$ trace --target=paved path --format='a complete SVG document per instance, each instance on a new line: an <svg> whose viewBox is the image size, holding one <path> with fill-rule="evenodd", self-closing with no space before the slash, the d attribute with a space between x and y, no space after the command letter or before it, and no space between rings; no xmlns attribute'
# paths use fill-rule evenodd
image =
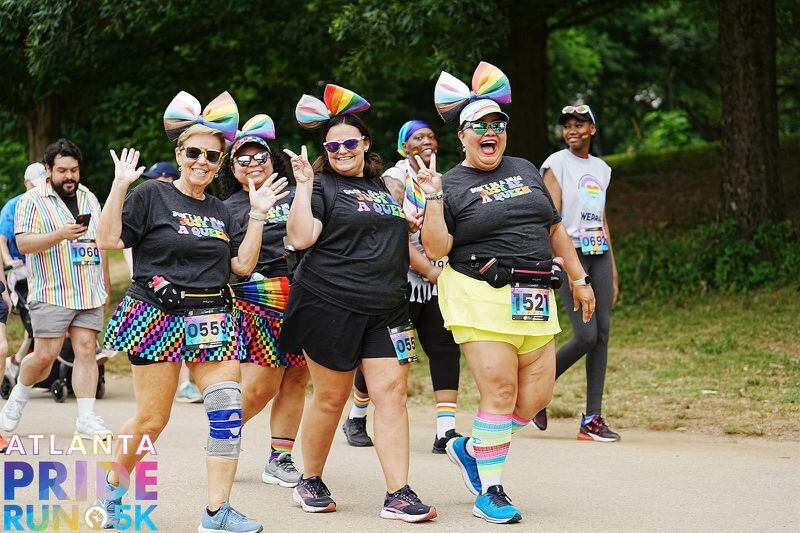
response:
<svg viewBox="0 0 800 533"><path fill-rule="evenodd" d="M619 444L601 444L577 442L575 422L555 421L545 434L529 427L515 438L504 478L505 487L524 514L523 522L514 526L492 526L471 516L472 497L468 494L455 467L445 457L429 453L434 431L432 407L414 405L411 409L412 431L411 483L417 492L439 510L439 519L429 524L405 525L378 518L384 489L375 451L348 447L341 432L337 434L325 478L338 504L338 512L326 515L304 514L291 500L290 489L264 485L260 480L268 434L268 417L264 412L247 426L233 499L235 505L265 523L265 531L339 532L408 531L486 531L506 527L519 531L705 531L800 531L800 444L759 439L733 439L673 432L625 431ZM175 404L171 422L156 445L158 452L158 506L153 520L162 532L178 533L195 531L205 499L204 445L207 433L207 422L202 405ZM53 433L60 448L66 448L72 433L75 408L74 399L60 406L45 396L34 396L26 411L18 433ZM107 397L98 403L98 411L115 430L134 411L130 378L109 376ZM25 488L11 504L37 503L35 490ZM459 429L467 432L470 422L466 413L459 417ZM74 483L74 469L69 469L70 483ZM6 456L5 461L21 459L17 456ZM41 455L36 462L49 459Z"/></svg>

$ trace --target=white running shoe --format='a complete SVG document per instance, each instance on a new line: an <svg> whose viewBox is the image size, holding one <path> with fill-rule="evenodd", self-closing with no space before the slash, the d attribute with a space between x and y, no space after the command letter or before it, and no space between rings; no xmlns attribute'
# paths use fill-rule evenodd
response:
<svg viewBox="0 0 800 533"><path fill-rule="evenodd" d="M203 401L203 397L197 388L193 383L187 381L180 385L177 392L175 400L178 402L187 403L198 403Z"/></svg>
<svg viewBox="0 0 800 533"><path fill-rule="evenodd" d="M103 438L113 436L113 432L105 427L103 419L93 413L89 413L78 417L76 420L75 433L84 439L92 439L95 434Z"/></svg>
<svg viewBox="0 0 800 533"><path fill-rule="evenodd" d="M12 395L6 402L0 414L0 428L7 432L11 432L15 430L18 425L22 415L22 412L27 402L17 399Z"/></svg>

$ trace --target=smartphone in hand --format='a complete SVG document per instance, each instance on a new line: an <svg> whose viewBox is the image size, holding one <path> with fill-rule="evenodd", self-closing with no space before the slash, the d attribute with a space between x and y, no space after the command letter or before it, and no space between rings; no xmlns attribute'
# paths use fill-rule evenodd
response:
<svg viewBox="0 0 800 533"><path fill-rule="evenodd" d="M75 222L80 225L82 225L88 228L91 217L91 213L86 213L88 214L81 214L77 216Z"/></svg>

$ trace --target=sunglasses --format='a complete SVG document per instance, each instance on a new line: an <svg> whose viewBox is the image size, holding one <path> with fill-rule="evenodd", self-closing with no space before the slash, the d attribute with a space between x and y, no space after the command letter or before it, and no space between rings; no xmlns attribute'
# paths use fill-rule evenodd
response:
<svg viewBox="0 0 800 533"><path fill-rule="evenodd" d="M187 158L194 160L198 159L202 154L208 162L212 164L215 164L219 162L223 154L221 151L212 149L206 149L195 147L181 147L180 150L184 153Z"/></svg>
<svg viewBox="0 0 800 533"><path fill-rule="evenodd" d="M241 167L249 167L251 163L254 159L258 165L265 164L270 158L269 152L263 152L253 155L244 155L236 157L235 160Z"/></svg>
<svg viewBox="0 0 800 533"><path fill-rule="evenodd" d="M361 138L351 138L341 141L331 141L323 143L323 145L329 153L335 153L339 151L341 146L344 146L346 150L354 150L358 145L360 141L366 139L366 136L362 136Z"/></svg>
<svg viewBox="0 0 800 533"><path fill-rule="evenodd" d="M482 121L475 121L467 124L463 129L471 128L477 135L483 135L491 128L495 134L500 134L506 131L507 125L507 121L494 121L490 122Z"/></svg>
<svg viewBox="0 0 800 533"><path fill-rule="evenodd" d="M574 113L583 115L588 114L592 120L593 124L596 120L589 105L582 104L577 106L565 106L561 111L562 114L570 114Z"/></svg>

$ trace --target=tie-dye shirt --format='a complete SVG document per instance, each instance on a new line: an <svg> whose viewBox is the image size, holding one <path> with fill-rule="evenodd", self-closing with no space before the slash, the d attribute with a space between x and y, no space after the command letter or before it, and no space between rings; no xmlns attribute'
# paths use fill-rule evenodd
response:
<svg viewBox="0 0 800 533"><path fill-rule="evenodd" d="M28 267L29 301L37 301L77 310L97 308L103 305L107 294L100 263L72 263L72 241L63 240L52 247L41 252L25 254ZM44 234L52 232L75 220L74 216L47 180L23 195L18 202L15 217L15 234L29 233ZM89 228L79 240L96 240L98 223L101 210L98 200L84 185L79 185L76 192L78 211L82 214L91 213Z"/></svg>

